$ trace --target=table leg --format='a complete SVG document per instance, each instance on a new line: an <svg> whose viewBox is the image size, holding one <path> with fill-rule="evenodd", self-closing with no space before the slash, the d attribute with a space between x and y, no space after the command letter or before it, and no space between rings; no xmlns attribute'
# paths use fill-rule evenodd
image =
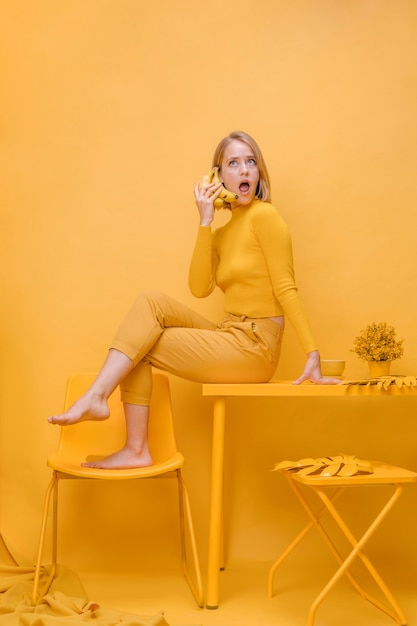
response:
<svg viewBox="0 0 417 626"><path fill-rule="evenodd" d="M225 397L218 397L214 401L213 422L212 455L209 529L208 554L207 588L206 608L211 609L217 609L219 604L219 586L220 560L222 533L223 486L224 468L224 449L225 415L226 401Z"/></svg>

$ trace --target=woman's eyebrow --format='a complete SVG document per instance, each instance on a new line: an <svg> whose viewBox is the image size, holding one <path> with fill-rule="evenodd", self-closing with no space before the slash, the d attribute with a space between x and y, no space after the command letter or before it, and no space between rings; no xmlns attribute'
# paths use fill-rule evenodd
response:
<svg viewBox="0 0 417 626"><path fill-rule="evenodd" d="M235 156L230 156L228 159L228 161L233 160L237 160L243 157ZM246 155L242 158L255 158L255 155L253 154L249 154L247 155Z"/></svg>

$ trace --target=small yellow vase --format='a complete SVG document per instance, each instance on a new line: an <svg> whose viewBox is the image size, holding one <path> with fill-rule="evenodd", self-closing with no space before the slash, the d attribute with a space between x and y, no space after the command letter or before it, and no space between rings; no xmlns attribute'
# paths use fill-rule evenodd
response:
<svg viewBox="0 0 417 626"><path fill-rule="evenodd" d="M390 372L391 361L368 361L370 377L373 378L381 376L388 376Z"/></svg>

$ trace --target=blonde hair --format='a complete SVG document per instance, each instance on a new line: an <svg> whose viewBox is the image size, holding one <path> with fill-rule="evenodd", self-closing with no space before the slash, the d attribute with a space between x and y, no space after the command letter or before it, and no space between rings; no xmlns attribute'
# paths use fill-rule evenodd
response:
<svg viewBox="0 0 417 626"><path fill-rule="evenodd" d="M252 150L257 162L259 173L259 180L256 192L256 197L260 200L267 202L271 202L270 181L266 165L261 151L255 140L249 135L242 131L234 131L220 141L214 153L212 161L212 167L218 167L221 172L221 165L226 147L234 140L240 141L248 145Z"/></svg>

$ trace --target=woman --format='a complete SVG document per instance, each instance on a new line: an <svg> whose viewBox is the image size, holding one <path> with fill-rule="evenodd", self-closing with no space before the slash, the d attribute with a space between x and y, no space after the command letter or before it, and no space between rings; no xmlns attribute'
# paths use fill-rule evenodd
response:
<svg viewBox="0 0 417 626"><path fill-rule="evenodd" d="M148 445L148 420L152 383L152 366L197 382L267 382L273 376L278 362L285 317L289 317L307 357L303 373L294 383L299 384L306 380L323 384L340 382L335 379L322 377L319 353L297 293L294 277L291 241L287 226L270 202L270 183L263 156L255 141L244 132L233 132L220 142L213 157L213 167L219 167L220 183L196 184L194 194L200 217L200 224L189 273L190 291L197 297L207 297L218 285L225 295L225 318L216 325L168 296L156 293L141 294L120 326L97 378L89 390L66 413L48 418L52 424L68 425L84 420L105 420L109 415L107 400L116 387L120 386L126 421L126 442L122 449L100 461L83 464L87 466L116 469L152 465L152 460ZM226 225L212 232L211 227L215 215L214 203L224 186L239 197L230 205L231 219Z"/></svg>

